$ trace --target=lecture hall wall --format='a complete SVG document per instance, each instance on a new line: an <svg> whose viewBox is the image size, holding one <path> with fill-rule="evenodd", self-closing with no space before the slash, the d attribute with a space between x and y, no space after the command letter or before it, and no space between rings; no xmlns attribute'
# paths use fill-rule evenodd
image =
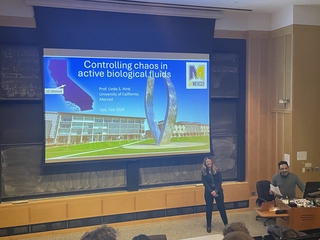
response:
<svg viewBox="0 0 320 240"><path fill-rule="evenodd" d="M281 18L281 11L273 15L263 14L249 14L226 12L224 18L216 21L215 38L247 39L247 58L246 135L246 182L238 183L226 188L236 194L227 194L226 199L237 198L237 193L244 194L240 191L233 191L240 186L244 189L246 194L245 198L250 200L250 207L254 206L256 196L252 196L256 190L255 185L256 181L263 179L270 179L277 171L277 162L283 159L285 154L290 155L291 170L299 175L303 181L320 181L320 173L315 171L316 167L320 167L320 130L319 126L320 118L320 91L320 20L312 18L306 14L306 8L295 8L283 10L289 11L293 14L289 20ZM0 11L0 26L21 27L35 28L35 21L30 12L25 11L26 6L21 6L21 11L15 5L13 10L7 10L5 15ZM297 160L298 151L307 151L307 160ZM304 173L302 171L306 163L311 163L313 167ZM290 99L286 106L278 101L286 98ZM195 201L201 201L202 194L195 195ZM315 15L320 13L320 8L311 9ZM115 197L116 201L122 203L121 194ZM253 24L254 19L260 19L257 24ZM19 5L23 1L11 1ZM179 207L179 202L175 202L175 207ZM181 194L188 193L182 189ZM154 208L148 204L147 208ZM149 196L153 194L152 189ZM41 222L38 218L36 221ZM76 197L73 201L77 201Z"/></svg>

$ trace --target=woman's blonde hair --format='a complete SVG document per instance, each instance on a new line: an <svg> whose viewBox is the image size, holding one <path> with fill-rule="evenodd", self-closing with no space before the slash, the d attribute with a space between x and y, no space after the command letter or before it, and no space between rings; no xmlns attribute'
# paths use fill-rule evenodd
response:
<svg viewBox="0 0 320 240"><path fill-rule="evenodd" d="M216 173L217 171L221 171L220 170L213 162L211 157L205 157L203 161L202 168L202 174L205 175L206 175L209 170L206 164L206 160L209 159L212 161L211 172Z"/></svg>

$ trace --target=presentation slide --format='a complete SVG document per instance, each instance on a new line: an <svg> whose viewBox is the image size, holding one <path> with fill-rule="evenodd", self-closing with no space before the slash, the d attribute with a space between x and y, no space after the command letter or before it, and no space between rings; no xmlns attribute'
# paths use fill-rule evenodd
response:
<svg viewBox="0 0 320 240"><path fill-rule="evenodd" d="M59 163L80 161L151 158L210 152L209 103L209 54L111 51L68 49L48 49L44 49L43 64L44 79L45 149L45 163Z"/></svg>

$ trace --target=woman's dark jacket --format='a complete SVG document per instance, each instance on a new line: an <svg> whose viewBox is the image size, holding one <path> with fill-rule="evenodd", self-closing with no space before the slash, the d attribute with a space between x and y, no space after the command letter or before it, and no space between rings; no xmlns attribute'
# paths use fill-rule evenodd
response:
<svg viewBox="0 0 320 240"><path fill-rule="evenodd" d="M222 190L222 186L221 188L222 180L221 174L219 169L216 173L217 174L210 174L208 170L206 170L207 172L206 176L205 174L204 176L202 172L202 180L203 184L205 187L205 192L211 194L211 192L215 190L218 195Z"/></svg>

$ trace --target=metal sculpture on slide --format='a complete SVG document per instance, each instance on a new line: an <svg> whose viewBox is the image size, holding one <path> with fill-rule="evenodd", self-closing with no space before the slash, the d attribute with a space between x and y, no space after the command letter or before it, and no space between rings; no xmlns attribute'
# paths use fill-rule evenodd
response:
<svg viewBox="0 0 320 240"><path fill-rule="evenodd" d="M176 92L174 86L169 78L163 78L166 88L167 105L165 118L163 124L161 131L159 128L157 121L156 121L153 107L154 87L154 83L155 79L151 77L148 77L147 81L145 101L145 110L148 123L150 129L152 133L155 140L157 146L162 145L169 144L170 142L176 121L177 111L177 101Z"/></svg>

